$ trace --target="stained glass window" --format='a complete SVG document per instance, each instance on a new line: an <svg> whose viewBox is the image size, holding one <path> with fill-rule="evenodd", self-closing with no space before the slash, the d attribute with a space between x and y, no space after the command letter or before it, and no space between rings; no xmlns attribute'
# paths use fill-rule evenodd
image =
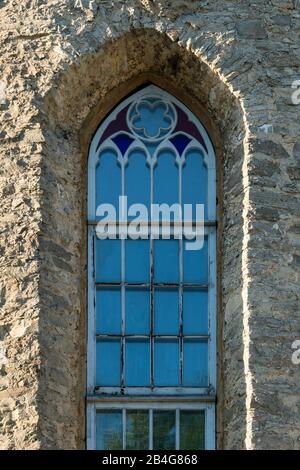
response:
<svg viewBox="0 0 300 470"><path fill-rule="evenodd" d="M173 96L154 85L148 85L120 103L100 125L91 143L88 169L88 312L88 395L87 399L88 435L88 447L92 449L187 449L192 445L191 449L214 448L214 412L216 388L216 327L216 263L215 256L216 220L215 162L212 144L204 128L196 116L182 103ZM203 206L203 241L200 249L188 249L196 222L195 205ZM192 208L186 229L182 236L178 236L178 224L181 220L186 203ZM110 220L101 236L98 231L99 223L105 224L109 213ZM153 204L161 205L153 224ZM138 224L140 236L130 236ZM164 236L169 223L169 237ZM139 397L136 405L131 397Z"/></svg>

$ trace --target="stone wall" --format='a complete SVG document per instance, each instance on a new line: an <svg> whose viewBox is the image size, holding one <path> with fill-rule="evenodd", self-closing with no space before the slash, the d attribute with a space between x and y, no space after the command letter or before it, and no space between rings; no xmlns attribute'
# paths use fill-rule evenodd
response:
<svg viewBox="0 0 300 470"><path fill-rule="evenodd" d="M89 141L100 121L118 101L140 84L151 81L173 93L199 116L214 141L218 161L219 203L218 249L219 255L219 331L218 446L226 448L300 448L299 367L291 362L291 343L299 337L300 207L300 107L291 103L292 82L300 78L300 56L299 39L300 7L298 0L243 1L159 1L141 0L117 1L53 0L29 2L8 0L1 3L1 147L1 221L0 434L0 447L13 449L48 448L84 449L85 436L86 254L86 164Z"/></svg>

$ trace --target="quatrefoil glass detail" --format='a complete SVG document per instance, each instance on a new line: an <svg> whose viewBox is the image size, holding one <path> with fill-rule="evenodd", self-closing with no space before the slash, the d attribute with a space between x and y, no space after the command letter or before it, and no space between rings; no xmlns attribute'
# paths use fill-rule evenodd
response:
<svg viewBox="0 0 300 470"><path fill-rule="evenodd" d="M171 132L172 132L175 126L175 109L168 104L159 99L143 99L129 109L128 118L128 124L134 134L138 135L141 138L147 140L159 140L166 137Z"/></svg>

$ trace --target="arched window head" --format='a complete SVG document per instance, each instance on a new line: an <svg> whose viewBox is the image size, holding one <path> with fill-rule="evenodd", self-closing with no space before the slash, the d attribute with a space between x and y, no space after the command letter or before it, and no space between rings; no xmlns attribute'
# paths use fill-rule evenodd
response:
<svg viewBox="0 0 300 470"><path fill-rule="evenodd" d="M216 380L215 322L216 318L215 227L216 214L215 159L212 144L203 126L192 112L172 95L154 85L150 85L134 93L119 104L100 125L91 142L88 169L88 312L88 447L102 449L198 449L214 447L214 416Z"/></svg>

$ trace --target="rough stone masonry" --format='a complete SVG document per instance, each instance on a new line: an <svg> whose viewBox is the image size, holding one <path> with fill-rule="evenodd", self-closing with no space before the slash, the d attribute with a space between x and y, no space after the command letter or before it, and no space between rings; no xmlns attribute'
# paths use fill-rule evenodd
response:
<svg viewBox="0 0 300 470"><path fill-rule="evenodd" d="M85 447L86 287L86 163L89 141L101 118L124 96L144 81L149 79L181 97L201 114L214 143L218 160L218 407L218 447L229 449L300 449L300 366L292 363L292 344L300 335L300 106L292 103L293 82L300 79L300 2L296 0L175 0L171 1L141 0L1 0L0 5L1 64L0 81L1 228L0 249L0 449L81 449Z"/></svg>

